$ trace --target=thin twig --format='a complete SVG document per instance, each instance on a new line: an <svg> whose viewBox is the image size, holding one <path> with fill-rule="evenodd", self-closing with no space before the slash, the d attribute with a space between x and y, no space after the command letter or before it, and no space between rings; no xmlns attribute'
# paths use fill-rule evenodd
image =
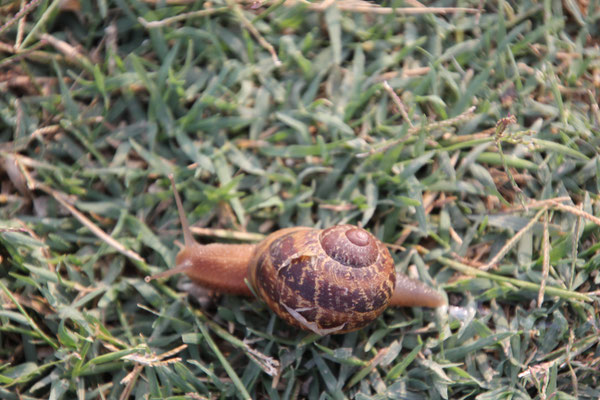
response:
<svg viewBox="0 0 600 400"><path fill-rule="evenodd" d="M369 13L381 15L387 15L391 14L404 15L435 14L471 13L472 14L481 13L477 8L451 7L428 7L422 6L397 8L385 7L365 1L334 1L326 0L321 3L314 3L304 0L289 0L285 2L285 6L294 6L297 4L303 4L310 10L323 12L335 2L337 7L343 11L362 13Z"/></svg>
<svg viewBox="0 0 600 400"><path fill-rule="evenodd" d="M17 34L15 42L15 47L19 47L23 39L26 22L26 18L24 15L24 17L20 19L18 24L17 27ZM27 7L26 0L21 0L21 9L23 9Z"/></svg>
<svg viewBox="0 0 600 400"><path fill-rule="evenodd" d="M0 61L0 68L3 68L12 64L16 64L25 58L40 63L50 64L55 61L59 63L70 62L72 61L59 54L36 50L29 49L25 50L17 49L12 47L8 47L3 43L0 42L0 51L13 55L12 57L6 57ZM35 45L31 47L37 47Z"/></svg>
<svg viewBox="0 0 600 400"><path fill-rule="evenodd" d="M26 320L31 328L47 343L55 350L59 348L59 345L47 335L43 332L22 306L16 299L6 286L0 280L0 288L9 298L16 306L20 312Z"/></svg>
<svg viewBox="0 0 600 400"><path fill-rule="evenodd" d="M414 127L409 117L405 106L400 98L389 84L387 80L383 82L383 86L386 91L391 97L403 118L409 125L412 129Z"/></svg>
<svg viewBox="0 0 600 400"><path fill-rule="evenodd" d="M6 43L2 42L0 42L0 50L1 52L5 52L11 54L15 53L15 49L13 45L10 45Z"/></svg>
<svg viewBox="0 0 600 400"><path fill-rule="evenodd" d="M417 67L413 68L407 68L400 71L391 71L383 73L375 78L373 82L381 82L392 79L400 75L403 79L404 78L408 77L421 76L430 72L431 67Z"/></svg>
<svg viewBox="0 0 600 400"><path fill-rule="evenodd" d="M19 224L21 225L23 230L36 240L41 243L43 243L43 246L41 246L40 250L45 259L49 271L55 272L55 265L53 264L51 256L49 252L49 247L42 238L37 235L36 232L29 228L24 222L19 220Z"/></svg>
<svg viewBox="0 0 600 400"><path fill-rule="evenodd" d="M418 132L422 129L430 131L447 127L459 124L465 122L469 120L474 116L475 106L472 106L464 112L457 116L453 118L446 120L431 123L422 127L416 127L409 129L408 133L413 134Z"/></svg>
<svg viewBox="0 0 600 400"><path fill-rule="evenodd" d="M562 197L557 197L549 199L541 200L531 200L527 205L528 208L532 208L551 207L555 205L555 203L566 202L570 202L571 198L568 196L560 196ZM522 211L523 208L520 206L510 210L513 211Z"/></svg>
<svg viewBox="0 0 600 400"><path fill-rule="evenodd" d="M26 47L34 38L38 36L38 31L44 27L51 17L60 6L62 1L58 0L52 0L43 12L36 20L32 28L30 29L28 34L20 45L19 47L14 47L19 51Z"/></svg>
<svg viewBox="0 0 600 400"><path fill-rule="evenodd" d="M562 348L545 354L541 359L552 359L550 361L529 367L518 375L519 378L532 378L536 375L542 373L542 371L546 371L550 366L556 365L560 365L570 359L574 359L600 341L600 337L595 333L594 333L574 342L573 343ZM527 365L528 363L523 364Z"/></svg>
<svg viewBox="0 0 600 400"><path fill-rule="evenodd" d="M599 226L600 226L600 218L586 212L576 207L562 204L556 201L551 201L552 205L558 209L565 211L588 220Z"/></svg>
<svg viewBox="0 0 600 400"><path fill-rule="evenodd" d="M369 13L381 15L391 15L389 14L405 15L440 14L444 15L458 13L466 13L475 14L480 12L478 9L461 7L435 7L413 8L394 8L375 6L348 6L342 4L338 6L340 10L361 13Z"/></svg>
<svg viewBox="0 0 600 400"><path fill-rule="evenodd" d="M129 398L129 395L133 389L136 381L144 367L149 366L156 366L165 365L181 361L181 357L177 357L166 359L186 349L188 346L184 344L164 353L157 355L154 352L149 355L135 353L124 356L123 359L132 361L136 363L135 368L120 381L121 384L128 384L119 398L121 400Z"/></svg>
<svg viewBox="0 0 600 400"><path fill-rule="evenodd" d="M460 245L462 245L463 241L462 239L451 225L449 228L449 233L451 237L454 241Z"/></svg>
<svg viewBox="0 0 600 400"><path fill-rule="evenodd" d="M189 19L203 17L215 14L226 11L231 9L230 5L225 7L213 8L210 9L200 10L184 13L179 14L175 16L156 21L148 21L141 17L138 17L138 21L147 29L161 27L180 21L183 21Z"/></svg>
<svg viewBox="0 0 600 400"><path fill-rule="evenodd" d="M72 205L65 194L55 190L47 185L37 181L32 178L24 166L21 170L23 173L27 182L28 187L31 191L38 189L43 191L50 195L59 203L63 206L78 220L99 238L122 254L134 260L144 263L144 259L135 252L126 248L120 243L102 230L98 226Z"/></svg>
<svg viewBox="0 0 600 400"><path fill-rule="evenodd" d="M423 126L416 126L408 129L407 135L401 138L389 140L385 142L378 148L373 148L369 151L364 153L360 153L356 155L359 159L374 154L385 152L391 148L410 139L415 134L423 130L427 132L437 129L459 124L473 118L476 107L473 106L464 112L456 117L447 120L436 122Z"/></svg>
<svg viewBox="0 0 600 400"><path fill-rule="evenodd" d="M500 249L500 251L481 269L485 271L488 270L496 265L521 238L535 225L543 213L547 211L548 207L544 207L538 211L534 217L519 231Z"/></svg>
<svg viewBox="0 0 600 400"><path fill-rule="evenodd" d="M542 279L540 283L540 288L537 301L538 303L538 307L541 308L543 303L544 297L544 293L550 267L550 258L549 260L550 248L549 234L548 223L548 211L544 215L543 240L543 258Z"/></svg>
<svg viewBox="0 0 600 400"><path fill-rule="evenodd" d="M574 341L575 336L573 331L573 327L570 327L569 332L569 339L566 348L565 354L566 358L565 362L569 370L569 374L571 378L571 383L573 390L574 397L579 399L578 394L578 383L577 376L573 367L571 363L572 355L572 349Z"/></svg>
<svg viewBox="0 0 600 400"><path fill-rule="evenodd" d="M192 4L196 2L196 0L143 0L144 3L155 5L160 4L164 4L172 6L177 5L187 5Z"/></svg>
<svg viewBox="0 0 600 400"><path fill-rule="evenodd" d="M273 46L267 41L251 22L251 21L246 18L238 4L233 0L226 0L227 4L231 7L236 16L238 17L246 29L252 34L262 47L266 49L270 53L274 63L277 68L282 65Z"/></svg>
<svg viewBox="0 0 600 400"><path fill-rule="evenodd" d="M42 0L33 0L24 7L12 18L5 23L0 29L0 35L7 29L22 18L34 10L39 4Z"/></svg>
<svg viewBox="0 0 600 400"><path fill-rule="evenodd" d="M573 228L571 256L571 263L570 276L568 288L572 290L575 276L575 270L576 266L580 235L580 230L582 219L579 215Z"/></svg>
<svg viewBox="0 0 600 400"><path fill-rule="evenodd" d="M60 125L50 125L45 127L39 128L35 130L31 133L30 137L34 138L39 136L42 137L46 135L49 136L53 135L58 132L61 128Z"/></svg>
<svg viewBox="0 0 600 400"><path fill-rule="evenodd" d="M48 43L54 47L65 56L67 60L69 60L73 63L79 64L85 67L91 68L92 64L89 59L79 52L75 47L68 43L62 40L58 39L51 35L45 33L40 35L40 39Z"/></svg>
<svg viewBox="0 0 600 400"><path fill-rule="evenodd" d="M406 247L399 245L391 243L384 243L385 246L392 250L397 251L406 251Z"/></svg>
<svg viewBox="0 0 600 400"><path fill-rule="evenodd" d="M520 201L523 207L526 208L526 201L522 191L518 185L508 165L503 149L502 144L503 136L504 132L508 126L517 122L515 115L508 115L508 116L499 120L496 125L495 130L495 141L505 172L507 175L513 189L518 195Z"/></svg>
<svg viewBox="0 0 600 400"><path fill-rule="evenodd" d="M474 276L492 280L493 281L511 284L522 289L539 292L540 286L539 284L510 277L495 274L477 269L451 259L440 256L436 256L435 260L466 275ZM548 295L555 296L571 301L579 301L592 302L595 300L589 295L553 286L547 286L545 291ZM417 244L415 247L421 254L430 254L429 250Z"/></svg>

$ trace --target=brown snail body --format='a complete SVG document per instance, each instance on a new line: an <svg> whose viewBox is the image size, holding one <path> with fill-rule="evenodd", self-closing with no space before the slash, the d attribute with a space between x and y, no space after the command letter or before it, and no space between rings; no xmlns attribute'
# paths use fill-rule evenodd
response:
<svg viewBox="0 0 600 400"><path fill-rule="evenodd" d="M386 247L372 235L363 229L350 225L340 225L321 230L304 227L287 228L274 232L256 245L199 244L193 240L178 194L174 192L184 231L185 246L176 257L176 267L152 278L158 278L181 272L186 273L192 281L202 286L224 292L243 295L253 295L246 281L277 315L290 324L322 335L348 332L362 328L374 320L389 306L417 306L436 307L444 304L443 298L435 291L419 282L402 275L396 274L393 260Z"/></svg>

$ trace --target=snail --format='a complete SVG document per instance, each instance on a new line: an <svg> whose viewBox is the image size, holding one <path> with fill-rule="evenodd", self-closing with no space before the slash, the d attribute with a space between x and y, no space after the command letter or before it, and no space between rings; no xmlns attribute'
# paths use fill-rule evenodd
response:
<svg viewBox="0 0 600 400"><path fill-rule="evenodd" d="M446 303L436 291L420 282L396 273L393 260L386 246L364 229L351 225L339 225L321 230L304 227L294 227L279 230L269 235L258 244L225 244L217 243L202 245L194 240L172 177L170 177L183 232L185 245L176 256L176 267L148 278L146 281L184 272L195 284L224 293L251 296L255 293L281 318L291 325L322 335L344 333L360 329L374 320L389 306L412 306L437 307Z"/></svg>

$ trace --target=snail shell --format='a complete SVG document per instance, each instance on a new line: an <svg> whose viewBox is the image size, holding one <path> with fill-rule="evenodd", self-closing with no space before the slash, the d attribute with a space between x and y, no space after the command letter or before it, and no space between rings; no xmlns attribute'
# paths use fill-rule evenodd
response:
<svg viewBox="0 0 600 400"><path fill-rule="evenodd" d="M396 282L394 263L386 247L367 231L352 225L339 225L323 230L299 227L285 229L275 232L258 245L248 267L249 280L258 295L283 319L290 324L314 331L319 334L342 333L360 329L376 319L389 305Z"/></svg>

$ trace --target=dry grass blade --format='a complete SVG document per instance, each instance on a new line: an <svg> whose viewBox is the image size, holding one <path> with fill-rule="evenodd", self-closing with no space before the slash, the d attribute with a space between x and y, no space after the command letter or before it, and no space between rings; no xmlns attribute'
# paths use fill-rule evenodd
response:
<svg viewBox="0 0 600 400"><path fill-rule="evenodd" d="M439 262L456 270L467 275L489 279L495 282L507 283L513 285L518 288L525 289L531 291L539 292L540 288L539 284L505 276L494 274L471 267L455 260L440 256L435 258ZM574 291L552 286L547 286L545 290L546 294L559 297L571 301L581 301L590 303L596 300L592 296ZM430 252L421 246L415 246L420 253L425 254Z"/></svg>
<svg viewBox="0 0 600 400"><path fill-rule="evenodd" d="M280 67L282 64L278 57L275 49L263 36L254 26L251 21L246 18L239 6L234 0L226 0L227 4L233 9L233 11L237 17L242 23L245 28L252 34L262 47L266 49L271 55L273 62L276 67Z"/></svg>
<svg viewBox="0 0 600 400"><path fill-rule="evenodd" d="M64 207L77 219L93 233L107 244L122 254L136 261L145 263L144 259L135 252L126 248L101 229L82 213L75 208L67 199L65 195L53 189L48 186L38 182L32 181L29 186L32 190L39 189L49 194Z"/></svg>
<svg viewBox="0 0 600 400"><path fill-rule="evenodd" d="M475 113L476 107L472 106L465 111L459 115L453 118L447 120L435 122L430 123L426 125L422 129L429 131L440 129L465 123L471 119L475 116L474 111ZM413 134L419 132L420 127L413 127L415 128L409 129L409 133Z"/></svg>
<svg viewBox="0 0 600 400"><path fill-rule="evenodd" d="M539 219L548 209L547 205L540 210L536 214L530 221L509 240L507 242L498 252L482 269L482 270L486 271L496 266L496 265L519 241L528 231L532 229L534 225L538 222Z"/></svg>
<svg viewBox="0 0 600 400"><path fill-rule="evenodd" d="M563 204L556 201L552 201L553 206L558 209L564 211L568 212L574 215L578 216L591 222L599 226L600 226L600 218L586 212L576 207L568 205Z"/></svg>
<svg viewBox="0 0 600 400"><path fill-rule="evenodd" d="M542 249L543 253L542 255L543 261L542 274L542 278L540 284L540 288L537 301L539 307L541 308L543 303L544 297L544 293L549 272L550 266L550 242L548 224L549 218L547 208L544 215L543 238Z"/></svg>
<svg viewBox="0 0 600 400"><path fill-rule="evenodd" d="M384 7L367 1L359 0L348 0L336 1L326 0L321 3L314 3L304 0L287 0L285 3L286 6L293 6L297 4L305 4L310 10L319 11L324 11L335 3L336 7L343 11L358 13L368 13L380 15L391 15L389 14L406 15L440 14L469 13L474 14L482 12L477 8L459 7L428 7L424 6L406 7L399 8Z"/></svg>
<svg viewBox="0 0 600 400"><path fill-rule="evenodd" d="M149 4L154 5L165 4L174 6L175 5L189 5L195 3L195 0L143 0L143 2Z"/></svg>
<svg viewBox="0 0 600 400"><path fill-rule="evenodd" d="M560 197L556 197L551 199L541 200L531 200L527 205L528 208L551 207L557 203L570 202L571 198L568 196L564 196ZM511 209L511 211L515 211L519 212L523 210L521 206Z"/></svg>
<svg viewBox="0 0 600 400"><path fill-rule="evenodd" d="M425 67L403 68L402 71L391 71L384 73L380 75L375 78L375 82L381 82L390 80L399 76L404 77L416 77L424 75L431 71L431 67Z"/></svg>
<svg viewBox="0 0 600 400"><path fill-rule="evenodd" d="M10 19L4 24L0 28L0 34L1 34L15 23L23 18L35 9L39 4L42 0L31 0L28 4L19 11L14 17Z"/></svg>
<svg viewBox="0 0 600 400"><path fill-rule="evenodd" d="M343 5L343 4L338 7L344 11L360 13L371 13L381 15L388 15L392 14L401 15L412 15L435 14L439 14L468 13L476 14L480 12L480 10L474 8L456 7L434 7L412 8L391 8L383 7Z"/></svg>
<svg viewBox="0 0 600 400"><path fill-rule="evenodd" d="M572 290L573 286L576 272L577 256L579 248L580 230L582 222L582 219L579 215L573 228L572 240L571 245L572 250L571 251L571 268L569 281L568 288Z"/></svg>
<svg viewBox="0 0 600 400"><path fill-rule="evenodd" d="M220 7L201 10L183 13L177 15L172 17L167 18L157 21L147 21L142 17L138 17L138 21L147 29L148 29L166 26L173 23L190 19L204 17L223 12L227 11L231 9L231 7Z"/></svg>
<svg viewBox="0 0 600 400"><path fill-rule="evenodd" d="M178 362L182 359L178 357L170 358L174 355L179 353L187 348L188 346L186 343L175 348L163 353L159 354L155 354L153 353L149 355L136 354L136 353L126 355L122 358L147 366L158 365L162 365L168 363ZM123 383L126 378L124 378Z"/></svg>
<svg viewBox="0 0 600 400"><path fill-rule="evenodd" d="M273 377L277 376L280 371L280 365L279 361L262 353L255 349L251 347L245 342L245 349L248 356L253 359L256 364L267 374Z"/></svg>
<svg viewBox="0 0 600 400"><path fill-rule="evenodd" d="M135 368L120 381L121 384L126 384L126 387L119 398L121 400L127 399L134 387L135 383L141 372L146 366L150 366L165 365L181 361L180 357L171 358L166 360L165 359L186 349L188 345L184 344L164 353L158 355L154 354L148 355L131 354L123 357L123 359L132 361L136 363Z"/></svg>
<svg viewBox="0 0 600 400"><path fill-rule="evenodd" d="M407 122L412 129L414 127L409 117L405 106L400 98L386 80L383 84L385 90L390 96L394 102L402 116L405 122Z"/></svg>
<svg viewBox="0 0 600 400"><path fill-rule="evenodd" d="M122 254L136 261L145 263L144 259L135 252L125 247L106 233L82 213L79 211L71 204L66 195L56 190L45 184L38 182L30 176L25 168L21 168L21 170L26 179L29 190L41 190L52 196L53 198L63 206L78 220L85 226L95 235L107 244Z"/></svg>
<svg viewBox="0 0 600 400"><path fill-rule="evenodd" d="M13 302L25 319L35 332L37 332L42 339L49 345L54 349L58 349L59 345L42 330L34 320L30 316L5 285L0 280L0 288L11 301Z"/></svg>
<svg viewBox="0 0 600 400"><path fill-rule="evenodd" d="M64 55L70 62L74 63L78 63L84 66L90 67L91 65L90 61L83 55L74 47L68 43L62 40L58 39L51 35L45 33L40 35L40 39L52 45Z"/></svg>
<svg viewBox="0 0 600 400"><path fill-rule="evenodd" d="M399 139L388 140L382 145L376 148L373 148L368 152L356 154L358 158L363 158L373 154L383 153L399 144L410 140L411 136L422 130L428 132L439 129L464 123L470 119L473 118L476 107L472 106L464 112L453 118L446 120L437 122L429 123L423 126L417 126L409 128L407 135Z"/></svg>

